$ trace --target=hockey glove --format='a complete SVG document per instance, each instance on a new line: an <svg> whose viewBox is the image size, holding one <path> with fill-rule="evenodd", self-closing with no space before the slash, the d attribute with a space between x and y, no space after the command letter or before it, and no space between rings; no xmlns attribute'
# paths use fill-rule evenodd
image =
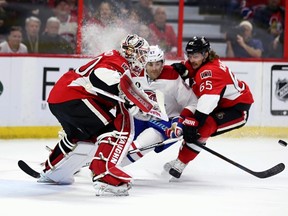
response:
<svg viewBox="0 0 288 216"><path fill-rule="evenodd" d="M198 132L198 121L196 119L189 117L187 117L183 122L183 139L188 143L194 143L198 140L200 136Z"/></svg>
<svg viewBox="0 0 288 216"><path fill-rule="evenodd" d="M183 78L187 78L188 74L188 71L185 65L181 63L174 63L170 66L172 66L174 70L178 72L179 75Z"/></svg>
<svg viewBox="0 0 288 216"><path fill-rule="evenodd" d="M184 119L181 117L174 117L171 122L171 127L165 130L165 133L168 138L178 138L178 137L182 136L183 132L183 125L182 123Z"/></svg>

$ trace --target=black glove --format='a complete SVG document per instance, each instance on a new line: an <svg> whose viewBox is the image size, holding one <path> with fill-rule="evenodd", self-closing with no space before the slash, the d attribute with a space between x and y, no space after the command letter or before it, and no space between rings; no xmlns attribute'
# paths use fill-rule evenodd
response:
<svg viewBox="0 0 288 216"><path fill-rule="evenodd" d="M200 134L198 132L198 121L196 119L189 117L187 117L183 122L183 139L188 143L195 143L200 138Z"/></svg>
<svg viewBox="0 0 288 216"><path fill-rule="evenodd" d="M174 70L178 72L179 75L183 78L187 78L188 74L188 71L185 65L181 63L174 63L170 66L172 66Z"/></svg>

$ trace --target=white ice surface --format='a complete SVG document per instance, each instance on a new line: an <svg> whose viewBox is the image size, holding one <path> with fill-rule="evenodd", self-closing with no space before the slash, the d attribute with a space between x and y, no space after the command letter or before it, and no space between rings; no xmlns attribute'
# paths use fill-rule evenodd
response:
<svg viewBox="0 0 288 216"><path fill-rule="evenodd" d="M151 152L140 160L125 169L135 178L129 197L96 197L92 185L89 169L85 168L77 174L73 185L65 186L38 184L36 180L22 172L17 165L17 161L21 158L37 170L41 170L40 163L44 161L48 155L45 146L53 147L58 140L42 139L26 139L24 140L0 140L0 197L1 215L23 215L36 216L48 215L52 216L87 215L93 215L97 216L104 215L159 215L220 216L288 216L288 168L278 175L265 179L260 179L253 176L207 152L203 151L185 170L178 182L169 182L169 176L162 173L162 167L164 163L175 158L178 152L179 143L158 154ZM281 162L288 166L288 147L279 146L277 138L224 138L220 136L209 140L208 147L254 171L263 171Z"/></svg>

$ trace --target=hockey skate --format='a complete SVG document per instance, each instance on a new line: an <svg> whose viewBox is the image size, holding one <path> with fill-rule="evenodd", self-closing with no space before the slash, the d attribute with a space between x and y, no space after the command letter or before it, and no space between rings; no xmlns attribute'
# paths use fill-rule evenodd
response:
<svg viewBox="0 0 288 216"><path fill-rule="evenodd" d="M52 178L56 176L51 175L51 171L49 174L42 171L40 174L40 178L36 181L39 183L53 184L64 185L69 185L74 183L74 181L75 181L73 176L69 177L61 178L61 180L53 180L49 177L51 176Z"/></svg>
<svg viewBox="0 0 288 216"><path fill-rule="evenodd" d="M101 181L96 181L98 180L94 181L93 180L93 185L96 191L96 196L127 196L129 195L128 190L131 189L131 184L123 184L119 186L117 186L111 185Z"/></svg>
<svg viewBox="0 0 288 216"><path fill-rule="evenodd" d="M42 171L40 174L40 178L36 181L39 183L54 184L58 184L46 176L44 172Z"/></svg>
<svg viewBox="0 0 288 216"><path fill-rule="evenodd" d="M176 159L171 161L170 161L164 164L163 168L165 172L169 173L169 170L174 166Z"/></svg>
<svg viewBox="0 0 288 216"><path fill-rule="evenodd" d="M172 167L170 168L169 173L171 175L176 178L180 178L181 175L183 171L187 165L188 164L185 164L178 159L177 159L173 161L175 162L174 163ZM164 170L165 168L166 163L164 166ZM169 163L171 163L170 161Z"/></svg>

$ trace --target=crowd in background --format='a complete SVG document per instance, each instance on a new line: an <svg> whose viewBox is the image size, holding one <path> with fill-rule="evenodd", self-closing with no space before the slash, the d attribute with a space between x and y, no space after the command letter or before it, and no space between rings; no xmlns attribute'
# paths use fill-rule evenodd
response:
<svg viewBox="0 0 288 216"><path fill-rule="evenodd" d="M244 0L231 0L227 12L227 20L226 24L236 24L231 28L227 30L227 57L252 57L275 58L282 58L284 45L283 42L285 23L285 17L284 0L252 0L248 1ZM238 33L234 37L232 32ZM234 19L234 23L230 21Z"/></svg>
<svg viewBox="0 0 288 216"><path fill-rule="evenodd" d="M77 54L77 32L79 27L77 18L78 10L78 0L0 0L0 53L38 53L61 54ZM122 38L124 34L135 33L145 38L152 45L159 45L164 51L167 59L174 59L177 55L177 32L167 20L167 12L165 6L156 5L154 0L84 0L82 31L83 38L81 42L82 54L97 54L120 44L117 38ZM226 57L239 57L252 58L274 57L279 58L283 57L283 41L285 22L284 0L220 0L216 1L210 0L188 0L184 3L199 5L201 14L223 14L222 29L227 46ZM209 31L205 36L209 39ZM109 40L105 47L105 40Z"/></svg>

